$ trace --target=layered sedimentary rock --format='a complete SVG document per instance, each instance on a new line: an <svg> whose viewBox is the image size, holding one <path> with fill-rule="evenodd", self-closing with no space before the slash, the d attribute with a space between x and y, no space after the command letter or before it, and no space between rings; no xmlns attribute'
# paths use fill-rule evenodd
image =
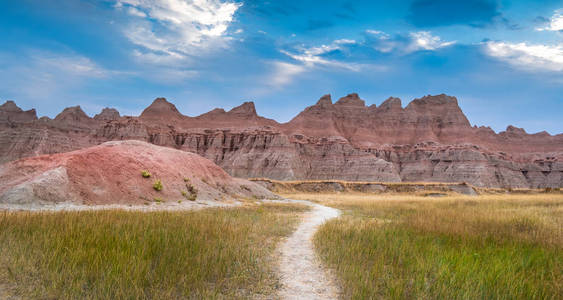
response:
<svg viewBox="0 0 563 300"><path fill-rule="evenodd" d="M0 106L0 123L9 125L13 123L28 123L37 120L36 112L35 109L27 110L29 111L24 111L16 105L14 101L7 101Z"/></svg>
<svg viewBox="0 0 563 300"><path fill-rule="evenodd" d="M563 134L552 136L545 132L529 134L522 129L511 126L499 134L487 127L472 127L458 105L457 98L445 95L427 96L411 101L404 109L400 99L391 97L378 106L369 106L356 94L350 94L333 103L330 95L325 95L314 105L307 108L289 122L281 124L258 115L252 101L228 111L217 109L196 117L183 116L173 104L159 97L137 117L121 117L117 111L108 109L90 119L78 106L66 109L53 120L46 118L37 119L34 111L23 112L12 101L0 106L0 163L40 154L64 152L99 144L106 141L135 139L199 154L215 162L231 175L241 177L264 177L283 180L298 179L337 179L359 181L384 181L388 182L409 181L464 182L485 187L563 187Z"/></svg>
<svg viewBox="0 0 563 300"><path fill-rule="evenodd" d="M104 108L100 113L95 115L94 118L94 120L103 121L108 121L117 120L121 117L120 116L119 112L115 109L111 108Z"/></svg>
<svg viewBox="0 0 563 300"><path fill-rule="evenodd" d="M113 141L79 150L64 153L31 157L0 165L0 204L25 205L38 205L60 203L69 203L95 205L104 204L148 204L155 201L174 203L188 200L193 201L200 200L221 201L239 198L275 198L275 196L261 186L243 179L232 177L214 163L193 153L162 147L139 141ZM154 187L156 182L160 184L159 188Z"/></svg>

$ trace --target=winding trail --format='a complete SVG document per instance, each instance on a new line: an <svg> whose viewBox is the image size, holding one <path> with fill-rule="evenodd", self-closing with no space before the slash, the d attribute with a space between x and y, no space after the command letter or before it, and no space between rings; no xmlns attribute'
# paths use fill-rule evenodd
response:
<svg viewBox="0 0 563 300"><path fill-rule="evenodd" d="M282 287L279 296L283 299L337 299L339 292L334 280L329 272L323 268L315 253L312 239L318 227L328 220L336 217L340 214L339 210L310 202L306 201L290 200L290 202L306 204L313 208L304 215L302 222L293 234L283 243L279 249L281 253L281 262L280 267Z"/></svg>

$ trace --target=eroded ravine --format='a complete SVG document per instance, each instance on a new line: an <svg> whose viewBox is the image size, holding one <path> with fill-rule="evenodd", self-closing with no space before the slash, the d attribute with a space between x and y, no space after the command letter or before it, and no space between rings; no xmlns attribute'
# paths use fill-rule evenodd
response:
<svg viewBox="0 0 563 300"><path fill-rule="evenodd" d="M337 217L340 212L336 209L305 201L294 201L311 206L311 210L304 215L302 222L291 236L281 245L279 250L281 254L280 268L282 287L279 296L283 299L337 299L339 292L334 280L330 273L324 269L315 253L312 239L319 226L328 220Z"/></svg>

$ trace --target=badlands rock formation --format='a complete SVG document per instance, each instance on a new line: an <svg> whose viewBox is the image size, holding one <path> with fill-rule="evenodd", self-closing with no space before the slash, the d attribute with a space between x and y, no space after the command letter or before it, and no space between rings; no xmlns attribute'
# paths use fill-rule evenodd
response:
<svg viewBox="0 0 563 300"><path fill-rule="evenodd" d="M369 106L355 93L333 102L330 95L325 95L314 105L307 108L289 122L281 124L258 115L252 101L228 111L217 109L196 117L183 116L175 106L163 98L156 99L139 117L121 117L117 111L107 109L93 118L88 117L78 106L66 109L53 120L44 117L37 120L35 110L23 111L10 101L0 107L0 162L6 162L25 157L76 150L113 140L138 140L199 154L213 161L231 175L238 177L264 177L281 180L300 179L337 179L357 181L384 181L389 182L410 181L464 182L483 187L563 187L563 134L552 136L545 132L529 134L522 129L511 126L497 134L488 127L472 127L458 105L457 98L445 95L427 96L412 101L404 108L399 98L389 98L379 106Z"/></svg>
<svg viewBox="0 0 563 300"><path fill-rule="evenodd" d="M272 193L255 183L242 179L232 177L212 162L196 154L158 146L139 141L115 141L75 151L57 154L37 156L10 162L0 166L0 204L38 204L69 203L94 205L107 204L145 204L157 201L177 203L179 201L208 200L223 201L238 197L257 198L277 198ZM160 180L163 189L159 191L152 188L156 180ZM145 179L140 172L144 170L149 171L151 176Z"/></svg>

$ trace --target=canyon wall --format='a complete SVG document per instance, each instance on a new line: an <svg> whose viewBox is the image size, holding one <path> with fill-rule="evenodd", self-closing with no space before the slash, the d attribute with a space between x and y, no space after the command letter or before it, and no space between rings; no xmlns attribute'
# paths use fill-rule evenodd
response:
<svg viewBox="0 0 563 300"><path fill-rule="evenodd" d="M445 95L427 96L411 101L404 109L399 98L389 98L379 106L369 106L356 94L351 94L333 103L330 96L326 95L288 122L281 124L258 115L252 102L247 102L229 111L217 109L196 117L184 116L164 98L158 98L137 117L123 117L114 109L107 108L91 119L77 106L66 109L53 119L45 117L37 118L35 110L23 111L11 100L0 106L0 163L30 156L71 151L113 140L139 140L196 153L213 161L231 175L239 177L263 177L281 180L306 179L337 179L355 181L374 181L393 182L408 181L463 182L482 187L526 188L563 187L563 134L552 136L545 132L529 134L522 129L511 126L498 134L487 127L472 127L458 105L457 98Z"/></svg>

